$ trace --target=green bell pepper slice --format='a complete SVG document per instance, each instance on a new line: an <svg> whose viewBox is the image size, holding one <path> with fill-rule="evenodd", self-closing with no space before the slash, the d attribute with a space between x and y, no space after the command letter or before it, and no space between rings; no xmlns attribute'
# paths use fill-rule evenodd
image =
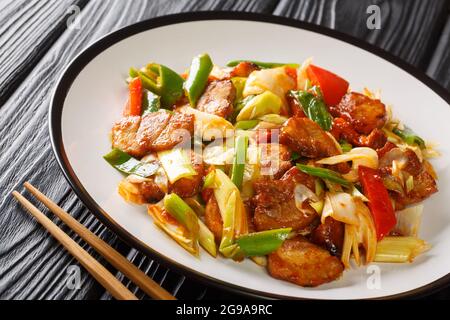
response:
<svg viewBox="0 0 450 320"><path fill-rule="evenodd" d="M134 158L128 154L116 148L115 148L103 157L109 164L118 170L124 173L129 174L134 174L145 178L155 174L159 167L156 163L145 163L138 160Z"/></svg>
<svg viewBox="0 0 450 320"><path fill-rule="evenodd" d="M334 171L328 169L322 168L306 165L300 164L296 164L297 168L303 172L312 176L314 176L342 185L346 187L350 187L351 183L346 180L338 173Z"/></svg>
<svg viewBox="0 0 450 320"><path fill-rule="evenodd" d="M238 65L239 63L244 62L249 62L254 64L263 69L266 69L279 67L286 66L294 68L299 68L300 65L296 63L285 63L269 62L265 62L253 60L234 60L227 63L228 68L229 67L233 67Z"/></svg>
<svg viewBox="0 0 450 320"><path fill-rule="evenodd" d="M251 233L241 236L235 240L238 245L240 249L247 257L256 256L263 256L269 254L274 251L278 249L287 238L291 232L291 228L284 228L280 229L276 229L259 232Z"/></svg>
<svg viewBox="0 0 450 320"><path fill-rule="evenodd" d="M425 149L426 148L425 141L411 130L411 129L405 126L406 127L402 130L397 128L392 129L393 133L400 137L405 142L410 145L418 145L421 149Z"/></svg>
<svg viewBox="0 0 450 320"><path fill-rule="evenodd" d="M213 68L213 64L211 59L208 54L201 54L193 58L189 71L189 75L184 84L184 89L187 96L192 107L195 107L199 97L203 92L207 84L208 79L209 75Z"/></svg>
<svg viewBox="0 0 450 320"><path fill-rule="evenodd" d="M160 96L162 107L170 109L183 95L183 85L184 81L182 77L174 71L163 65L152 63L140 70L131 68L129 73L131 77L140 77L144 88Z"/></svg>
<svg viewBox="0 0 450 320"><path fill-rule="evenodd" d="M147 115L145 114L156 112L160 110L161 104L160 97L152 92L148 90L144 90L143 95L142 104L142 108L143 112L142 115Z"/></svg>
<svg viewBox="0 0 450 320"><path fill-rule="evenodd" d="M308 117L319 125L323 129L326 131L330 130L332 126L332 117L327 108L325 103L320 99L315 96L311 93L306 91L290 91L290 95L302 106L303 110Z"/></svg>

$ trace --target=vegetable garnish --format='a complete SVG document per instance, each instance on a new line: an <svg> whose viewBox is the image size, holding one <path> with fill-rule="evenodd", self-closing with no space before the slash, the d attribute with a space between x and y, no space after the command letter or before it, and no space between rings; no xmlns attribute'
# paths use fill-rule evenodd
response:
<svg viewBox="0 0 450 320"><path fill-rule="evenodd" d="M346 94L349 87L349 83L347 81L331 72L311 64L306 69L308 76L311 81L313 85L319 85L323 95L323 99L328 106L332 106L337 104L341 101L342 97Z"/></svg>
<svg viewBox="0 0 450 320"><path fill-rule="evenodd" d="M147 90L144 90L142 100L142 114L145 115L149 113L155 112L159 111L161 106L160 97L152 92Z"/></svg>
<svg viewBox="0 0 450 320"><path fill-rule="evenodd" d="M233 67L238 65L239 63L244 62L249 62L254 64L261 68L265 69L268 68L273 68L277 67L288 66L294 68L298 68L300 65L296 63L284 63L268 62L264 62L252 60L235 60L228 62L226 65L229 67Z"/></svg>
<svg viewBox="0 0 450 320"><path fill-rule="evenodd" d="M243 178L247 152L248 138L247 136L238 136L235 140L235 153L232 170L231 171L231 179L237 188L241 188Z"/></svg>
<svg viewBox="0 0 450 320"><path fill-rule="evenodd" d="M410 128L406 127L402 130L398 128L395 128L391 131L398 136L409 145L416 145L420 147L422 149L426 148L425 141L416 134L410 129Z"/></svg>
<svg viewBox="0 0 450 320"><path fill-rule="evenodd" d="M134 158L128 154L116 148L114 148L111 152L105 155L104 158L109 164L118 170L124 173L129 174L134 174L145 178L151 176L157 172L159 165L153 162L145 163L138 160Z"/></svg>
<svg viewBox="0 0 450 320"><path fill-rule="evenodd" d="M396 219L393 207L386 188L379 174L378 170L362 166L359 166L359 175L361 183L362 184L365 196L369 199L369 207L371 211L377 234L377 239L380 240L394 228L396 224Z"/></svg>
<svg viewBox="0 0 450 320"><path fill-rule="evenodd" d="M300 164L296 164L297 168L303 172L307 174L321 178L342 185L346 187L350 187L351 183L346 180L338 173L329 169L322 168L306 165Z"/></svg>
<svg viewBox="0 0 450 320"><path fill-rule="evenodd" d="M252 129L257 126L260 121L261 120L244 120L236 122L235 127L238 130L247 130Z"/></svg>
<svg viewBox="0 0 450 320"><path fill-rule="evenodd" d="M197 56L193 59L189 70L189 74L184 85L184 89L192 107L195 107L198 99L203 92L206 86L208 79L210 73L213 68L213 64L208 54L202 54Z"/></svg>
<svg viewBox="0 0 450 320"><path fill-rule="evenodd" d="M386 237L379 241L377 247L374 261L379 262L400 263L411 262L420 254L425 251L429 249L430 247L425 241L414 237Z"/></svg>
<svg viewBox="0 0 450 320"><path fill-rule="evenodd" d="M124 112L124 116L137 116L141 115L142 105L143 94L142 89L142 82L140 78L136 77L131 80L128 86L129 86L129 98Z"/></svg>
<svg viewBox="0 0 450 320"><path fill-rule="evenodd" d="M328 111L326 106L323 101L316 97L312 93L305 91L290 91L290 95L296 99L302 107L305 114L312 120L319 124L325 131L329 131L332 126L332 117Z"/></svg>
<svg viewBox="0 0 450 320"><path fill-rule="evenodd" d="M138 77L141 79L143 87L160 96L161 100L161 106L164 108L171 108L175 102L183 96L183 78L171 69L163 65L153 63L141 70L137 70L133 68L130 69L130 77Z"/></svg>
<svg viewBox="0 0 450 320"><path fill-rule="evenodd" d="M287 238L291 232L291 228L284 228L280 229L276 229L259 232L250 233L242 236L235 240L245 255L249 257L252 256L261 256L266 255L278 249Z"/></svg>

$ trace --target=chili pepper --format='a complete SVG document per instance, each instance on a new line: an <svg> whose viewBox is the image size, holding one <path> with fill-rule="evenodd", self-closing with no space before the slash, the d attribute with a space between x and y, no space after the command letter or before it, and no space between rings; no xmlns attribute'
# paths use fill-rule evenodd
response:
<svg viewBox="0 0 450 320"><path fill-rule="evenodd" d="M315 176L332 182L348 187L352 186L351 185L351 183L346 180L338 173L334 171L328 169L310 166L301 164L296 164L297 168L303 172L312 176Z"/></svg>
<svg viewBox="0 0 450 320"><path fill-rule="evenodd" d="M203 92L206 86L208 81L208 77L213 67L213 64L208 54L202 54L193 58L189 71L188 77L184 85L186 95L189 99L191 106L195 107L199 97Z"/></svg>
<svg viewBox="0 0 450 320"><path fill-rule="evenodd" d="M143 94L142 103L142 114L144 115L150 113L157 112L160 108L161 103L160 98L159 96L148 90L144 90Z"/></svg>
<svg viewBox="0 0 450 320"><path fill-rule="evenodd" d="M142 88L142 82L140 78L136 77L131 80L128 86L129 88L129 98L124 112L124 116L139 116L141 115L142 105L142 97L143 93Z"/></svg>
<svg viewBox="0 0 450 320"><path fill-rule="evenodd" d="M325 103L329 106L338 104L342 98L347 92L349 85L347 81L331 72L327 70L321 68L314 65L309 65L306 70L307 74L313 85L318 85L321 89Z"/></svg>
<svg viewBox="0 0 450 320"><path fill-rule="evenodd" d="M184 81L182 77L174 71L163 65L153 63L148 65L143 70L137 70L133 68L130 69L130 77L138 77L141 79L143 87L160 96L161 102L161 106L164 108L171 108L183 95L183 85Z"/></svg>
<svg viewBox="0 0 450 320"><path fill-rule="evenodd" d="M263 69L274 68L278 67L287 66L293 68L299 68L300 65L295 63L284 63L268 62L264 62L252 60L234 60L227 63L228 68L229 67L233 67L237 65L242 62L247 62L252 63Z"/></svg>
<svg viewBox="0 0 450 320"><path fill-rule="evenodd" d="M240 250L247 256L263 256L269 254L274 251L278 249L287 238L291 231L291 228L284 228L280 229L276 229L259 232L251 233L241 236L235 241L239 246Z"/></svg>
<svg viewBox="0 0 450 320"><path fill-rule="evenodd" d="M425 146L425 141L416 134L415 134L410 128L406 127L402 130L397 128L392 129L393 133L400 137L405 142L410 145L417 145L422 149L423 149L427 146Z"/></svg>
<svg viewBox="0 0 450 320"><path fill-rule="evenodd" d="M359 178L363 188L364 194L369 200L368 204L372 215L376 231L378 241L382 239L386 235L396 226L396 219L394 210L386 188L384 185L378 170L359 165Z"/></svg>
<svg viewBox="0 0 450 320"><path fill-rule="evenodd" d="M128 154L116 148L114 148L111 152L105 155L104 158L109 164L118 170L124 173L129 174L134 174L145 178L155 174L159 167L156 163L145 163L138 160L134 158Z"/></svg>
<svg viewBox="0 0 450 320"><path fill-rule="evenodd" d="M306 91L290 91L290 95L297 100L302 107L305 114L312 120L319 124L321 128L327 131L331 129L333 120L324 102L315 96L311 93Z"/></svg>
<svg viewBox="0 0 450 320"><path fill-rule="evenodd" d="M252 129L253 128L257 126L260 121L258 120L245 120L241 121L238 121L235 125L235 129L246 130Z"/></svg>

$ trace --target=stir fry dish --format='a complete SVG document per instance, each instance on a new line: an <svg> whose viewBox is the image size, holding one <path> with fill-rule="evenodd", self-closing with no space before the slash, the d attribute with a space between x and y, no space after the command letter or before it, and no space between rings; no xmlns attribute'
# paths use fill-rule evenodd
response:
<svg viewBox="0 0 450 320"><path fill-rule="evenodd" d="M422 201L437 192L437 176L428 159L439 155L431 145L394 117L390 107L382 102L379 94L365 89L361 92L353 92L345 79L312 63L310 59L302 63L274 63L246 60L230 61L225 68L214 65L208 53L193 58L190 68L180 74L161 64L151 63L140 69L131 68L127 81L129 93L122 117L112 127L112 150L104 156L105 160L125 175L118 187L119 194L127 201L145 206L154 223L189 253L198 257L203 249L212 256L241 261L248 258L267 270L272 277L307 287L314 287L340 278L346 269L374 262L399 263L411 262L430 246L418 237L423 207Z"/></svg>

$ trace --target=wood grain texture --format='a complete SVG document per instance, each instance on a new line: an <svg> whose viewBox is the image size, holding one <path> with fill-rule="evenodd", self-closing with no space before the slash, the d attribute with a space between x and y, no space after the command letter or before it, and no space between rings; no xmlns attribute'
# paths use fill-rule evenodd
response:
<svg viewBox="0 0 450 320"><path fill-rule="evenodd" d="M427 70L427 74L441 84L445 88L450 92L450 16L448 16L446 25L442 33L437 47L434 53L430 64Z"/></svg>
<svg viewBox="0 0 450 320"><path fill-rule="evenodd" d="M71 5L76 5L80 8L84 7L86 0L66 0L62 1L58 0L41 1L35 0L30 1L20 0L9 1L5 0L0 3L0 40L0 61L3 61L0 65L0 107L14 91L32 69L64 31L66 28L67 10Z"/></svg>
<svg viewBox="0 0 450 320"><path fill-rule="evenodd" d="M447 14L447 0L357 0L281 0L275 10L274 14L298 19L341 31L368 42L386 50L415 66L425 70L430 58L430 54L437 42ZM369 30L366 23L369 16L366 12L369 5L379 5L381 17L381 29Z"/></svg>
<svg viewBox="0 0 450 320"><path fill-rule="evenodd" d="M0 60L0 102L2 96L10 98L1 107L0 127L0 299L108 299L112 298L81 268L81 285L79 290L70 290L66 284L69 277L68 267L77 264L16 202L9 194L13 189L23 190L20 186L25 180L29 180L89 229L123 253L140 268L159 282L170 292L181 299L221 298L236 297L222 291L208 287L170 271L125 244L99 222L74 195L61 173L50 148L47 126L47 112L50 96L58 78L68 62L90 43L109 32L145 19L166 14L188 11L207 10L228 10L251 11L277 14L316 23L348 33L368 41L398 55L410 63L423 68L438 42L440 30L443 26L441 19L444 0L419 1L415 0L371 0L301 0L297 1L259 0L242 1L226 0L158 0L154 1L116 0L90 0L81 11L81 28L77 30L59 29L55 34L51 25L65 24L63 5L58 6L61 17L47 6L57 0L46 0L29 7L29 1L3 0L0 5L0 57L6 49L13 55L22 52L17 58ZM372 32L365 27L366 10L368 3L380 4L383 28ZM145 298L143 293L117 273L118 277L141 298ZM41 11L46 18L30 26L21 16L37 20ZM430 73L437 77L447 78L439 66ZM433 59L439 65L447 57L445 53ZM79 237L73 237L85 248L98 257ZM38 28L42 23L48 23L45 31ZM27 16L27 11L33 11L35 15Z"/></svg>
<svg viewBox="0 0 450 320"><path fill-rule="evenodd" d="M92 299L100 297L103 291L81 268L81 290L70 290L66 284L69 278L68 267L77 263L34 221L29 217L9 194L14 189L23 190L20 186L25 180L29 180L63 208L108 243L126 253L128 247L121 242L94 217L85 208L70 189L60 171L51 151L47 125L47 115L50 96L58 78L70 60L89 44L107 33L133 23L159 15L190 10L231 10L235 8L239 10L268 12L275 6L273 1L249 1L237 4L233 1L202 1L194 3L190 1L117 1L90 1L81 12L81 28L72 30L66 29L61 36L26 75L9 99L3 106L0 121L0 187L0 254L0 299ZM12 60L5 69L17 69ZM158 267L159 273L167 274L167 270ZM91 252L90 248L75 237L86 248ZM35 38L40 35L31 33Z"/></svg>

